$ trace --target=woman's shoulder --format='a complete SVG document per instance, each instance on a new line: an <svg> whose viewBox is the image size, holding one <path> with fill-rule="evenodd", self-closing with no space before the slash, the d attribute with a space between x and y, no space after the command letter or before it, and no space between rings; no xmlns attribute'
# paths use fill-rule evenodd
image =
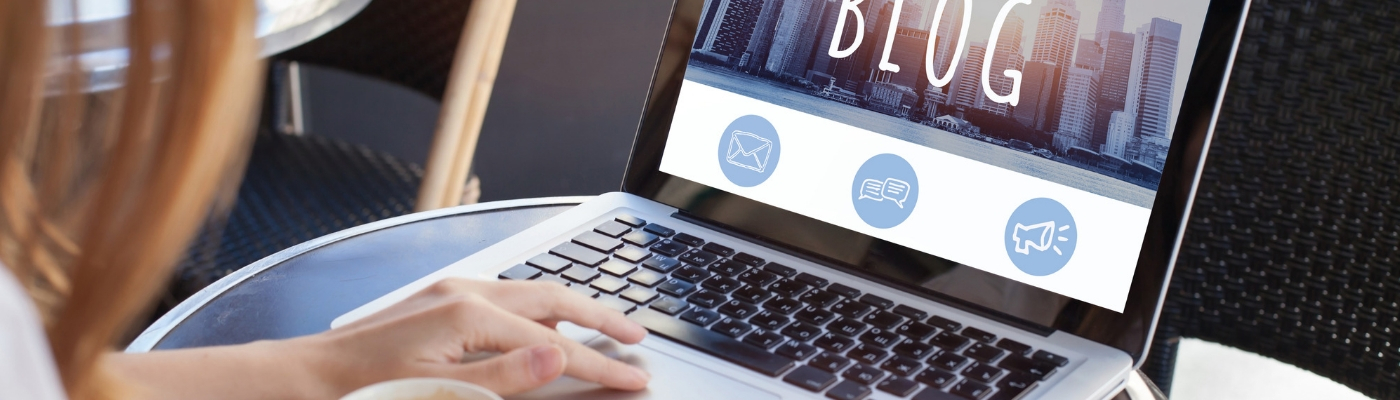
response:
<svg viewBox="0 0 1400 400"><path fill-rule="evenodd" d="M0 263L0 328L0 359L0 398L48 400L60 400L65 398L37 310L23 288L14 278L9 269Z"/></svg>

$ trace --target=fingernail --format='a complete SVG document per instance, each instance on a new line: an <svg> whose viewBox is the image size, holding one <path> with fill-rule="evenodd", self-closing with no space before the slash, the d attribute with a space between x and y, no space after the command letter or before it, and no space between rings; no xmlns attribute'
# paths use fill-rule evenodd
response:
<svg viewBox="0 0 1400 400"><path fill-rule="evenodd" d="M634 377L636 381L643 383L648 382L652 377L650 373L646 371L639 368L632 368Z"/></svg>
<svg viewBox="0 0 1400 400"><path fill-rule="evenodd" d="M534 375L537 381L548 380L554 378L561 362L559 358L559 352L552 346L540 346L531 350L530 358L531 360L531 371Z"/></svg>

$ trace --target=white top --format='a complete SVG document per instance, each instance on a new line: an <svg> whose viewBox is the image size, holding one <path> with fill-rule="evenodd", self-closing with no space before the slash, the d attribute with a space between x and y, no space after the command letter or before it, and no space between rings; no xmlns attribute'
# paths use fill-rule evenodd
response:
<svg viewBox="0 0 1400 400"><path fill-rule="evenodd" d="M22 287L16 281L8 268L0 264L0 399L62 400L66 399L39 316L34 305Z"/></svg>

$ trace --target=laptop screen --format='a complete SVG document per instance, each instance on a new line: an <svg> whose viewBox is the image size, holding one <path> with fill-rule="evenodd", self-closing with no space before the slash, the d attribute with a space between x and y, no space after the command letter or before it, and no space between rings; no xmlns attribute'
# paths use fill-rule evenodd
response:
<svg viewBox="0 0 1400 400"><path fill-rule="evenodd" d="M1015 295L980 291L968 279L1000 277L1073 299L1123 313L1210 1L1094 0L706 0L699 20L659 168L663 172L967 267L918 284L963 298Z"/></svg>

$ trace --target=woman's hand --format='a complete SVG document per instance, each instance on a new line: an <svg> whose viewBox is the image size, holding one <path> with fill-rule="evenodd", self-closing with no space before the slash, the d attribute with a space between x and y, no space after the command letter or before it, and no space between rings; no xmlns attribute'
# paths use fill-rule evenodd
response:
<svg viewBox="0 0 1400 400"><path fill-rule="evenodd" d="M336 397L376 382L407 377L444 377L475 383L504 395L527 391L549 383L563 374L618 389L643 390L651 376L644 371L605 356L559 334L554 328L556 322L565 321L596 330L628 345L640 342L648 332L625 316L563 286L545 282L504 281L496 282L450 279L438 283L378 313L326 333L294 340L301 351L313 350L314 367L326 372L325 377ZM496 352L504 354L481 361L462 363L465 353Z"/></svg>

